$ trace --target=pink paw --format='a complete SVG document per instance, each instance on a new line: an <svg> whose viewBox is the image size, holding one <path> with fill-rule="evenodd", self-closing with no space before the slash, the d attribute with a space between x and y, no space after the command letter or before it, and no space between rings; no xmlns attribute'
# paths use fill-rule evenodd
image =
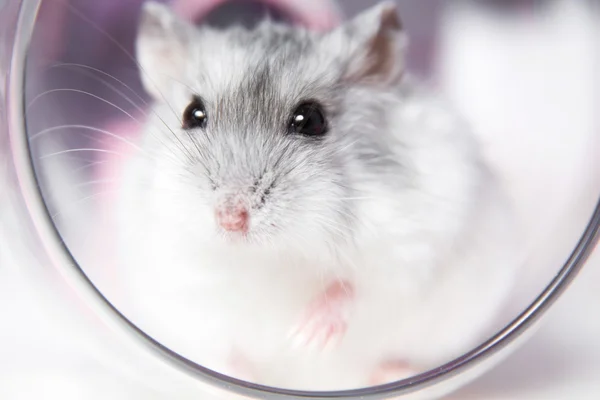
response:
<svg viewBox="0 0 600 400"><path fill-rule="evenodd" d="M292 333L294 344L298 347L316 347L322 350L327 348L336 346L342 339L347 329L347 322L348 316L354 295L354 289L350 283L343 281L336 281L329 286L309 307L305 315L300 323Z"/></svg>
<svg viewBox="0 0 600 400"><path fill-rule="evenodd" d="M371 376L369 383L372 386L377 386L395 382L412 377L418 373L407 363L400 361L387 361L380 364Z"/></svg>

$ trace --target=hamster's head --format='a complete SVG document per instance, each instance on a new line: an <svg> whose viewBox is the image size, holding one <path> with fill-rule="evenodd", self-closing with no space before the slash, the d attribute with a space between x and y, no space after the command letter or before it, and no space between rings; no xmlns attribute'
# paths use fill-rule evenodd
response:
<svg viewBox="0 0 600 400"><path fill-rule="evenodd" d="M172 201L169 207L180 213L181 230L198 241L234 244L293 246L311 252L350 242L360 222L356 212L359 198L369 195L358 191L356 146L365 141L360 137L377 134L381 109L365 93L382 93L401 79L403 69L404 35L393 3L383 3L330 32L318 33L266 21L252 30L235 27L222 30L191 26L177 18L166 6L151 2L144 5L137 44L137 55L145 88L154 99L155 106L149 114L146 142L152 144L147 150L156 165L156 190L167 191Z"/></svg>

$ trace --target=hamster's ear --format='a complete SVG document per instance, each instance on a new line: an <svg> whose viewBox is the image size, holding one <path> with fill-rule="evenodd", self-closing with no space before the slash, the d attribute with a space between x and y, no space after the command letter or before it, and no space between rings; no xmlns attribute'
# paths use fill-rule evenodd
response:
<svg viewBox="0 0 600 400"><path fill-rule="evenodd" d="M395 5L393 1L386 1L374 7L369 9L330 33L327 39L328 46L336 46L338 54L344 65L342 76L342 80L346 82L385 85L397 83L402 77L405 69L405 53L408 41Z"/></svg>
<svg viewBox="0 0 600 400"><path fill-rule="evenodd" d="M168 88L172 87L175 79L182 75L189 58L189 47L192 40L193 27L176 16L170 8L158 2L148 1L142 7L141 15L136 45L136 55L140 68L141 79L147 92L157 100L163 100Z"/></svg>

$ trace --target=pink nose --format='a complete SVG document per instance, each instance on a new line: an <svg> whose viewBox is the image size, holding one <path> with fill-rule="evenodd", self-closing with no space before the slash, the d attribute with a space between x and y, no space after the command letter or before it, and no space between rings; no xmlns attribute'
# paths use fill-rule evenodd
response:
<svg viewBox="0 0 600 400"><path fill-rule="evenodd" d="M216 211L216 220L219 226L225 230L231 232L246 232L248 228L249 216L247 209L242 206L238 206L236 207L228 207L218 208Z"/></svg>

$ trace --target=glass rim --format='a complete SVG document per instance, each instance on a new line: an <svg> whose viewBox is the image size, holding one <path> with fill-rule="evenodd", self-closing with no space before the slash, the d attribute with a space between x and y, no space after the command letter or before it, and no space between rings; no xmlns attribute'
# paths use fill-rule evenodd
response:
<svg viewBox="0 0 600 400"><path fill-rule="evenodd" d="M63 276L85 304L107 324L116 329L132 343L142 345L144 351L162 364L167 364L177 372L188 374L195 380L226 392L233 393L251 398L296 399L376 399L409 395L440 384L483 363L520 338L531 326L539 320L567 288L582 268L600 238L600 197L582 235L569 257L552 280L528 307L491 338L456 359L431 370L401 381L380 386L351 390L325 392L290 390L249 383L215 372L191 361L153 339L121 313L100 291L87 276L75 259L64 242L48 211L39 186L27 135L27 124L24 118L25 102L23 87L25 82L27 54L41 0L21 0L10 67L7 108L9 138L14 166L22 196L38 236L55 269Z"/></svg>

